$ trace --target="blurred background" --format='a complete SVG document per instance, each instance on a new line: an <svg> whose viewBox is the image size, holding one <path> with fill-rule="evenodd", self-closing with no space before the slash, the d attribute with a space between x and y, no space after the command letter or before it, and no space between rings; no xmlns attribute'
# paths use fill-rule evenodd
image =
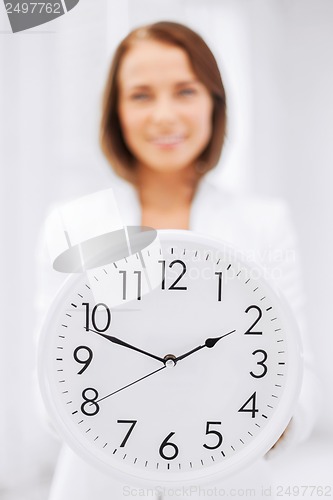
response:
<svg viewBox="0 0 333 500"><path fill-rule="evenodd" d="M130 28L143 23L165 19L183 22L201 33L217 57L226 86L229 105L229 134L220 169L213 174L214 181L242 191L281 197L288 201L299 238L307 303L307 319L317 366L324 393L324 404L311 440L289 454L293 461L277 458L275 464L279 484L331 486L330 497L333 493L331 474L333 463L333 408L332 393L333 371L333 332L331 315L333 304L333 225L331 220L333 211L333 1L329 0L81 0L73 10L56 20L25 32L12 34L4 5L0 3L0 212L1 230L0 287L1 321L0 346L0 500L46 500L59 447L58 443L41 424L35 401L35 372L36 290L38 282L36 250L43 221L53 203L97 190L109 185L109 168L99 149L98 134L102 92L110 60L115 46Z"/></svg>

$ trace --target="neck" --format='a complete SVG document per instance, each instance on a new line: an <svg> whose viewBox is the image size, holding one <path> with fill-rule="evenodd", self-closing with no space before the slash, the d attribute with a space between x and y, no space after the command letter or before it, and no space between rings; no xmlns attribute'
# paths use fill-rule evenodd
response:
<svg viewBox="0 0 333 500"><path fill-rule="evenodd" d="M198 177L193 168L188 168L178 172L157 172L146 167L139 166L138 170L137 183L140 200L142 206L148 208L171 210L191 204L198 182Z"/></svg>
<svg viewBox="0 0 333 500"><path fill-rule="evenodd" d="M142 211L142 223L145 225L150 225L157 228L179 228L188 229L190 208L198 183L198 176L193 167L174 172L157 172L144 166L139 166L137 172L137 184Z"/></svg>

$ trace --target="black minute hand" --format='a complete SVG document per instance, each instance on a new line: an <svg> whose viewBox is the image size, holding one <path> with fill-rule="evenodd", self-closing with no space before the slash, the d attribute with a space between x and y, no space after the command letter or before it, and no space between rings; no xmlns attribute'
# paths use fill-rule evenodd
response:
<svg viewBox="0 0 333 500"><path fill-rule="evenodd" d="M143 354L159 361L163 363L163 365L166 361L162 358L153 354L136 347L131 345L116 337L105 334L102 333L92 329L89 329L89 331L93 332L105 338L113 343L117 344L122 346L133 350Z"/></svg>
<svg viewBox="0 0 333 500"><path fill-rule="evenodd" d="M212 338L207 338L204 344L199 346L184 354L180 356L176 357L174 361L177 362L204 348L207 347L207 348L211 348L215 346L218 341L227 336L231 334L236 332L236 330L233 330L229 332L218 337Z"/></svg>

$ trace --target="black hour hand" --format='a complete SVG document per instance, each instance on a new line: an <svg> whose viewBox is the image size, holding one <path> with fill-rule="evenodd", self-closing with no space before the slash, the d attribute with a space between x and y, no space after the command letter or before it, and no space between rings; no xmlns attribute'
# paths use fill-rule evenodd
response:
<svg viewBox="0 0 333 500"><path fill-rule="evenodd" d="M213 338L210 338L206 339L205 344L206 347L210 348L214 347L219 340L235 332L237 330L233 330L221 336Z"/></svg>
<svg viewBox="0 0 333 500"><path fill-rule="evenodd" d="M213 348L219 340L233 333L237 330L234 330L229 332L218 337L206 339L205 343L178 357L174 360L176 362L181 360L202 349L205 347L209 348Z"/></svg>

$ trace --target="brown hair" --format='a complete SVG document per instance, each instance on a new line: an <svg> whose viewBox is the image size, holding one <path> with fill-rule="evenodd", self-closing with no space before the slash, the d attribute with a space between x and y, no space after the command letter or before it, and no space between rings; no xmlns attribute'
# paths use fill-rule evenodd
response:
<svg viewBox="0 0 333 500"><path fill-rule="evenodd" d="M206 87L213 98L212 135L209 143L198 159L198 173L204 173L216 166L220 157L226 132L226 101L225 92L220 72L213 54L202 38L190 28L178 23L164 21L138 28L129 33L120 44L115 53L110 69L104 93L100 134L100 143L104 153L114 169L121 176L133 181L134 177L134 171L135 159L125 143L118 114L118 99L119 95L118 82L118 75L121 62L124 56L134 43L143 40L153 40L180 47L187 53L195 73L199 79Z"/></svg>

